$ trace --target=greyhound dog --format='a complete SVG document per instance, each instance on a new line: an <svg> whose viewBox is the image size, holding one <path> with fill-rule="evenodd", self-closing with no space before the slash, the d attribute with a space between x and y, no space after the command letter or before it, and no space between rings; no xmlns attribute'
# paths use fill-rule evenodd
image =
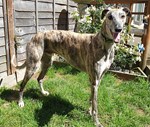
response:
<svg viewBox="0 0 150 127"><path fill-rule="evenodd" d="M102 25L101 31L96 34L82 34L68 31L56 30L52 30L41 33L37 33L31 40L27 45L26 50L26 60L24 64L20 66L16 66L12 59L12 64L18 69L26 67L26 72L23 80L21 84L19 95L19 106L22 107L24 106L23 95L24 88L29 79L30 79L36 70L38 61L41 61L41 72L37 79L41 89L41 92L45 95L50 94L44 90L42 81L48 69L51 65L51 60L52 54L56 53L57 54L65 58L67 62L76 68L87 73L89 77L91 85L91 92L90 103L91 101L90 113L93 117L93 121L94 120L97 127L102 127L102 126L98 119L97 94L98 96L98 85L99 85L103 75L109 68L113 61L114 57L114 50L115 42L119 42L120 34L122 30L128 16L130 16L130 12L128 8L121 8L117 9L105 9L102 13L102 18L104 18L104 21Z"/></svg>

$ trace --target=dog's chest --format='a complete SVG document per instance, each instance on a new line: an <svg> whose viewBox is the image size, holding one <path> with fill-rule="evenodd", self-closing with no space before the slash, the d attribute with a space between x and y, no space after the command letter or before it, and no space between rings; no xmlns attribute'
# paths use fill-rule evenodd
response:
<svg viewBox="0 0 150 127"><path fill-rule="evenodd" d="M101 59L96 62L96 66L97 70L101 71L98 73L101 73L109 69L114 59L114 46L112 46L108 51Z"/></svg>

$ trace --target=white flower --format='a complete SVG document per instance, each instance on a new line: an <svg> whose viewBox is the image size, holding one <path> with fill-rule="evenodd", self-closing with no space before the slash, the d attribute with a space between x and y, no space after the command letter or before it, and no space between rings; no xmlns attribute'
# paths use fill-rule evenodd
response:
<svg viewBox="0 0 150 127"><path fill-rule="evenodd" d="M77 11L75 11L74 14L74 16L78 17L79 16L79 12Z"/></svg>
<svg viewBox="0 0 150 127"><path fill-rule="evenodd" d="M141 58L142 57L138 56L135 58L137 59L135 60L140 62L141 60Z"/></svg>
<svg viewBox="0 0 150 127"><path fill-rule="evenodd" d="M86 8L85 11L85 15L90 15L90 8Z"/></svg>
<svg viewBox="0 0 150 127"><path fill-rule="evenodd" d="M92 5L91 5L90 9L92 10L90 11L96 11L96 7Z"/></svg>
<svg viewBox="0 0 150 127"><path fill-rule="evenodd" d="M131 47L129 50L130 55L131 54L133 54L133 49Z"/></svg>
<svg viewBox="0 0 150 127"><path fill-rule="evenodd" d="M91 20L87 20L87 23L90 24L91 24L92 21Z"/></svg>
<svg viewBox="0 0 150 127"><path fill-rule="evenodd" d="M83 23L81 24L86 23L86 17L85 16L79 20L79 23Z"/></svg>
<svg viewBox="0 0 150 127"><path fill-rule="evenodd" d="M86 22L89 24L92 23L92 17L87 16L86 18Z"/></svg>
<svg viewBox="0 0 150 127"><path fill-rule="evenodd" d="M88 23L89 25L92 21L92 17L88 16L89 15L84 15L84 17L82 17L79 21L79 23L83 24Z"/></svg>
<svg viewBox="0 0 150 127"><path fill-rule="evenodd" d="M71 13L71 17L75 20L81 19L80 18L80 16L78 11L75 11Z"/></svg>

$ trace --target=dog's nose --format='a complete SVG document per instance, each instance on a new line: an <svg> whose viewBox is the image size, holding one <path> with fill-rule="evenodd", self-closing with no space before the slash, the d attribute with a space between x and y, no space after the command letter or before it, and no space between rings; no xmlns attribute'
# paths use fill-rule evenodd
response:
<svg viewBox="0 0 150 127"><path fill-rule="evenodd" d="M122 29L115 29L115 32L119 32L118 33L122 31Z"/></svg>

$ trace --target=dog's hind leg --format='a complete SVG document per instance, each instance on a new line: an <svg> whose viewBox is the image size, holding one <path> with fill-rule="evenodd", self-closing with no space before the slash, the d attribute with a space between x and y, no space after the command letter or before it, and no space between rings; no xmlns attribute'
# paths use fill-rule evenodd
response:
<svg viewBox="0 0 150 127"><path fill-rule="evenodd" d="M20 107L24 107L23 95L24 89L27 83L32 76L36 70L36 64L35 63L29 66L27 66L25 75L23 80L21 84L20 85L19 97L19 101L18 104Z"/></svg>
<svg viewBox="0 0 150 127"><path fill-rule="evenodd" d="M37 78L41 91L42 94L45 95L49 95L49 92L44 90L43 85L43 79L48 69L51 65L51 55L44 53L42 58L41 61L41 73L40 73L38 78Z"/></svg>

